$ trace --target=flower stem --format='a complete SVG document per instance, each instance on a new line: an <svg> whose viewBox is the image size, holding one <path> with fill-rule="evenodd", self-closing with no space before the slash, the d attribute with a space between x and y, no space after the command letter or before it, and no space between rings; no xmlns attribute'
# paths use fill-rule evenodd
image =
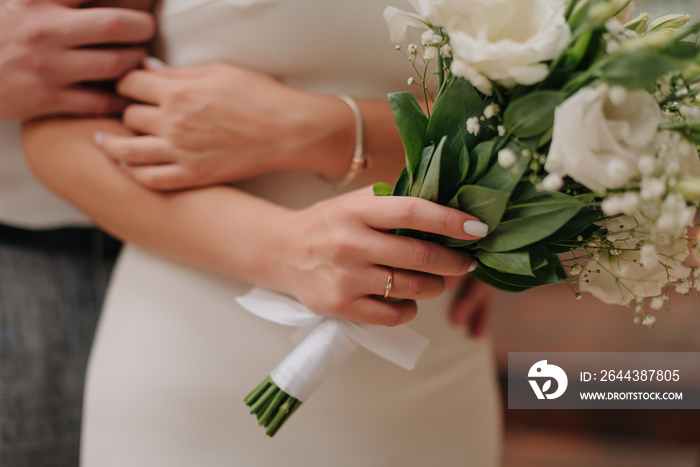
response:
<svg viewBox="0 0 700 467"><path fill-rule="evenodd" d="M250 413L256 415L260 425L267 428L266 434L271 437L276 433L296 409L301 405L301 401L288 394L279 388L268 375L252 392L246 396L244 400L247 406L251 407Z"/></svg>

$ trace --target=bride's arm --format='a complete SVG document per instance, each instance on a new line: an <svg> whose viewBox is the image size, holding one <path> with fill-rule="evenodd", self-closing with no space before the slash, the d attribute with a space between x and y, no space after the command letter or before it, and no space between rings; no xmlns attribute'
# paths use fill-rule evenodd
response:
<svg viewBox="0 0 700 467"><path fill-rule="evenodd" d="M312 171L338 183L350 170L355 148L356 123L355 112L349 104L335 96L304 92L287 86L266 74L227 64L215 64L184 68L160 67L149 71L139 70L129 74L119 83L118 90L121 95L142 103L129 106L124 115L124 124L144 136L124 139L105 133L103 149L114 160L128 164L130 174L138 181L151 189L168 190L210 185L240 180L271 171L297 169ZM372 167L360 172L355 181L365 184L377 181L392 183L396 180L404 164L404 152L387 99L377 100L357 99L357 110L362 122L364 152L372 156Z"/></svg>
<svg viewBox="0 0 700 467"><path fill-rule="evenodd" d="M177 259L295 296L316 312L333 314L350 319L377 324L398 324L411 318L416 312L414 300L438 296L444 289L443 276L460 276L468 271L471 261L467 255L434 244L387 233L390 228L421 230L463 239L477 238L464 232L477 225L472 216L416 198L373 197L369 189L322 202L302 211L291 211L229 187L220 186L188 191L165 193L148 190L125 175L116 165L102 155L92 139L97 128L125 136L131 134L116 120L54 119L25 125L24 139L26 155L33 170L50 188L88 214L99 225L120 238ZM379 300L387 279L388 267L395 268L393 297L407 299L397 304Z"/></svg>

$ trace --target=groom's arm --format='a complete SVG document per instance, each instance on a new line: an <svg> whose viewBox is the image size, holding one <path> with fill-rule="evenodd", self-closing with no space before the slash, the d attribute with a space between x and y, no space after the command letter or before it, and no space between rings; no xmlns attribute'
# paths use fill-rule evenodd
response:
<svg viewBox="0 0 700 467"><path fill-rule="evenodd" d="M86 0L0 0L0 120L23 120L45 115L64 114L108 114L117 112L124 106L125 100L112 94L82 83L89 82L102 82L116 79L137 66L146 55L146 49L141 45L151 39L156 28L151 14L131 9L129 4L122 8L77 8ZM94 46L111 45L103 49Z"/></svg>

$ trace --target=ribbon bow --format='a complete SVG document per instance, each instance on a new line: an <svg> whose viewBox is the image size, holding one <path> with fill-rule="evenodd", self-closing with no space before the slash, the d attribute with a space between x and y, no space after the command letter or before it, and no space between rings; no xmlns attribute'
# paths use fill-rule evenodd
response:
<svg viewBox="0 0 700 467"><path fill-rule="evenodd" d="M306 400L334 368L340 365L359 345L391 362L408 370L412 369L430 341L403 324L394 328L356 323L329 316L319 315L313 312L299 302L266 289L256 287L245 295L236 299L239 304L253 314L269 321L288 326L295 326L300 328L297 338L304 337L295 348L270 374L273 381L286 393L302 401Z"/></svg>

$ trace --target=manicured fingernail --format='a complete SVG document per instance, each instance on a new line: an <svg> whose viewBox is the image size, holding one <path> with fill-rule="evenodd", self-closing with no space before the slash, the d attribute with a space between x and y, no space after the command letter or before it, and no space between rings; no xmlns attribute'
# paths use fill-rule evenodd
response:
<svg viewBox="0 0 700 467"><path fill-rule="evenodd" d="M143 59L143 66L147 69L153 70L161 68L165 66L165 63L161 60L155 57L150 56Z"/></svg>
<svg viewBox="0 0 700 467"><path fill-rule="evenodd" d="M468 273L470 273L474 271L478 266L478 264L476 260L472 260L472 261L468 269Z"/></svg>
<svg viewBox="0 0 700 467"><path fill-rule="evenodd" d="M464 232L470 235L481 238L487 236L489 228L486 224L479 221L471 220L467 220L463 226Z"/></svg>
<svg viewBox="0 0 700 467"><path fill-rule="evenodd" d="M104 136L104 135L102 131L98 131L93 134L93 140L95 145L97 146L101 146L103 142Z"/></svg>

